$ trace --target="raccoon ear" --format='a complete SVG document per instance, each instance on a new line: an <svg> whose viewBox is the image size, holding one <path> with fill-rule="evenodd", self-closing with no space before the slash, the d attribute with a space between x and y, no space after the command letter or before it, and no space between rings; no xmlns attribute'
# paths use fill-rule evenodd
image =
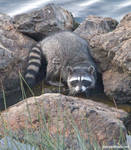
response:
<svg viewBox="0 0 131 150"><path fill-rule="evenodd" d="M73 71L73 68L71 66L67 66L67 71L70 75Z"/></svg>
<svg viewBox="0 0 131 150"><path fill-rule="evenodd" d="M92 75L95 71L95 67L91 65L91 66L88 67L88 70Z"/></svg>

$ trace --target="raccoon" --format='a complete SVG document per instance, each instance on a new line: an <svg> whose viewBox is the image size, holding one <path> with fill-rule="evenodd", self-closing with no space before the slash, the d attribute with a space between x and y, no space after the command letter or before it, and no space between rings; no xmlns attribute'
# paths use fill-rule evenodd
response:
<svg viewBox="0 0 131 150"><path fill-rule="evenodd" d="M47 37L38 43L31 51L29 55L29 58L27 70L25 75L25 79L29 85L30 86L32 87L36 82L37 84L37 76L40 70L40 67L44 68L45 72L43 73L43 77L45 81L49 83L49 84L59 85L61 84L55 84L58 82L57 81L61 80L62 85L67 85L69 90L69 93L74 95L79 93L88 92L89 89L91 89L95 88L97 77L97 73L96 66L90 54L90 50L87 42L74 33L66 31L62 31L64 32L57 33L48 37Z"/></svg>

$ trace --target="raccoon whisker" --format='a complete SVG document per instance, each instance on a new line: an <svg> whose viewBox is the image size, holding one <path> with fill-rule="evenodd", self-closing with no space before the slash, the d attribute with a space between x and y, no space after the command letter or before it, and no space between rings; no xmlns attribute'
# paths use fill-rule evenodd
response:
<svg viewBox="0 0 131 150"><path fill-rule="evenodd" d="M70 91L70 89L68 88L63 91Z"/></svg>
<svg viewBox="0 0 131 150"><path fill-rule="evenodd" d="M70 90L66 90L63 92L70 92Z"/></svg>
<svg viewBox="0 0 131 150"><path fill-rule="evenodd" d="M75 96L75 91L73 91L72 96Z"/></svg>
<svg viewBox="0 0 131 150"><path fill-rule="evenodd" d="M88 91L85 91L86 97L88 97L87 92Z"/></svg>
<svg viewBox="0 0 131 150"><path fill-rule="evenodd" d="M86 89L85 93L87 98L91 95L90 94Z"/></svg>

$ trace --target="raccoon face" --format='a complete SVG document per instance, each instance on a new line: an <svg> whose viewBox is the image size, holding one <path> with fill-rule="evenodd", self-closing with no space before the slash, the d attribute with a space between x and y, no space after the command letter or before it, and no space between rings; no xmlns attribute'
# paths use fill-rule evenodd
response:
<svg viewBox="0 0 131 150"><path fill-rule="evenodd" d="M96 79L96 77L94 73L95 69L94 71L95 68L92 66L88 67L89 68L85 67L87 68L84 67L80 68L80 67L69 70L69 76L68 74L67 84L69 88L70 92L70 94L79 94L84 92L88 92L88 90L95 87Z"/></svg>

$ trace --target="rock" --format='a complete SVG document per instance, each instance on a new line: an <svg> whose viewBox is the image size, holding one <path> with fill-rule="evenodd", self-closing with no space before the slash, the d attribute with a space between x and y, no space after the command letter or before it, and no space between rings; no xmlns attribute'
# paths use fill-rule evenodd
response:
<svg viewBox="0 0 131 150"><path fill-rule="evenodd" d="M115 29L118 23L117 21L111 18L105 18L91 15L89 16L85 19L86 20L82 22L74 32L81 36L83 38L87 40L87 41L91 41L89 40L94 36L105 33L109 32Z"/></svg>
<svg viewBox="0 0 131 150"><path fill-rule="evenodd" d="M129 135L127 135L127 143L130 150L131 148L131 136Z"/></svg>
<svg viewBox="0 0 131 150"><path fill-rule="evenodd" d="M87 146L89 146L89 136L91 141L97 140L99 144L110 145L121 143L120 136L122 135L124 140L126 135L126 130L124 125L122 121L124 121L127 115L127 113L121 110L113 108L109 108L109 107L101 103L94 102L91 100L62 95L60 94L44 94L38 97L32 97L24 100L7 109L7 110L1 113L0 130L0 134L4 136L4 131L6 126L8 132L12 132L23 140L25 131L28 129L28 135L33 134L37 137L32 143L40 144L41 138L38 138L41 132L43 136L47 134L47 126L50 134L53 139L57 138L58 133L65 133L64 141L66 145L66 149L71 149L76 146L75 150L80 149L76 133L77 127L82 136L85 140ZM29 143L28 139L26 142Z"/></svg>
<svg viewBox="0 0 131 150"><path fill-rule="evenodd" d="M109 70L107 69L114 67L118 69L116 70L120 70L121 68L121 71L125 72L125 71L130 74L131 72L131 49L130 51L131 43L131 30L130 32L131 26L129 25L131 22L127 22L123 20L122 23L119 24L114 31L105 34L94 36L90 41L90 45L92 48L92 52L91 52L94 58L99 62L101 67L100 67L102 71ZM99 54L99 56L97 55L96 57L96 54ZM124 21L125 23L125 24L123 23ZM128 18L127 19L128 21Z"/></svg>
<svg viewBox="0 0 131 150"><path fill-rule="evenodd" d="M129 13L125 15L120 22L119 26L118 27L124 26L131 27L131 13Z"/></svg>
<svg viewBox="0 0 131 150"><path fill-rule="evenodd" d="M115 100L118 104L119 101L119 103L123 103L124 101L124 103L129 102L131 101L131 76L130 76L126 73L120 73L110 70L107 71L103 73L103 77L104 89L105 93Z"/></svg>
<svg viewBox="0 0 131 150"><path fill-rule="evenodd" d="M29 51L31 48L36 42L31 39L27 37L22 35L22 34L17 32L14 28L11 22L12 22L11 18L10 17L3 14L0 14L0 54L0 96L3 88L4 88L5 92L10 92L16 90L17 90L19 83L20 83L19 78L19 72L20 70L22 74L23 73L25 69L27 63L26 62Z"/></svg>
<svg viewBox="0 0 131 150"><path fill-rule="evenodd" d="M21 143L10 137L5 137L1 139L0 142L0 150L17 150L21 149L25 150L23 149L34 150L38 150L38 148L34 147L30 146L32 145L26 144Z"/></svg>
<svg viewBox="0 0 131 150"><path fill-rule="evenodd" d="M97 61L102 71L105 71L111 68L117 68L117 70L122 70L120 71L131 73L131 53L130 49L131 45L131 38L130 40L131 34L130 30L131 28L119 25L114 31L105 34L94 36L90 41L90 45L92 49L91 53L96 61Z"/></svg>
<svg viewBox="0 0 131 150"><path fill-rule="evenodd" d="M130 15L127 15L120 23L116 28L114 31L104 34L100 36L93 37L90 41L90 46L92 47L92 51L91 53L94 57L95 59L98 63L101 71L104 72L106 71L103 76L104 83L104 87L106 95L110 96L116 100L117 102L122 103L130 102L131 100L131 24ZM106 74L110 73L110 77ZM108 87L110 84L110 88Z"/></svg>
<svg viewBox="0 0 131 150"><path fill-rule="evenodd" d="M44 38L44 37L53 33L56 32L63 30L73 30L74 26L76 25L73 18L72 14L66 10L62 8L57 5L52 4L48 4L43 8L39 10L38 10L28 13L17 15L14 17L13 21L15 28L16 26L17 31L21 32L33 38L38 41Z"/></svg>

